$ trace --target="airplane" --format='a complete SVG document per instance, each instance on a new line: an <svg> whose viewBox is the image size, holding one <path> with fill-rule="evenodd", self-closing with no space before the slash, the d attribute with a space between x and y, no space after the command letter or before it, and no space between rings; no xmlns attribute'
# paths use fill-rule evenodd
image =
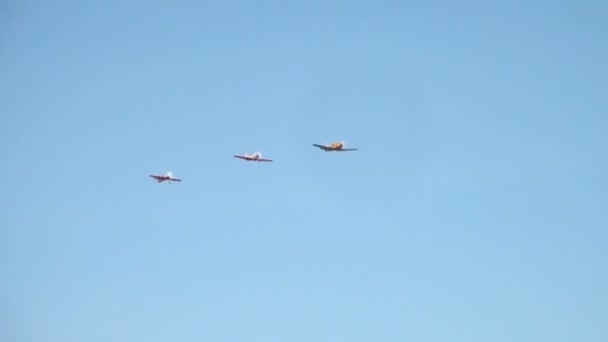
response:
<svg viewBox="0 0 608 342"><path fill-rule="evenodd" d="M339 152L352 151L356 151L359 149L357 148L344 148L345 145L343 141L339 141L341 142L337 142L330 144L321 145L317 144L313 144L313 146L317 147L327 152L335 151Z"/></svg>
<svg viewBox="0 0 608 342"><path fill-rule="evenodd" d="M243 155L234 155L235 158L238 158L249 161L266 162L272 162L272 160L262 158L262 154L260 152L256 152L250 155L247 154Z"/></svg>
<svg viewBox="0 0 608 342"><path fill-rule="evenodd" d="M151 177L155 179L159 183L163 183L161 182L168 181L170 185L172 181L181 182L181 179L174 178L171 172L167 172L163 175L148 175Z"/></svg>

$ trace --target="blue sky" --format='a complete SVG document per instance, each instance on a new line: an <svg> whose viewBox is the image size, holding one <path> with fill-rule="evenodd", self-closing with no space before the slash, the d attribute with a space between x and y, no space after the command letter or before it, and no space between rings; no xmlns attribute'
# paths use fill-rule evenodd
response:
<svg viewBox="0 0 608 342"><path fill-rule="evenodd" d="M600 1L474 1L418 2L308 1L304 2L176 1L162 5L135 1L74 2L60 1L4 1L0 6L0 87L2 151L0 225L0 341L76 341L606 341L608 337L608 164L607 157L608 3ZM323 153L310 145L338 140L361 150L353 153ZM232 158L232 154L262 151L273 163L250 163ZM147 175L171 170L183 183L158 185Z"/></svg>

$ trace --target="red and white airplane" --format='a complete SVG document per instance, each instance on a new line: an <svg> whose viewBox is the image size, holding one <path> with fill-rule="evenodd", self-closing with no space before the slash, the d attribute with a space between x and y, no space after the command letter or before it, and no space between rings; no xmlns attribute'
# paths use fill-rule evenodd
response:
<svg viewBox="0 0 608 342"><path fill-rule="evenodd" d="M345 144L341 140L340 142L336 142L331 144L321 145L317 144L313 144L313 146L317 147L327 152L335 151L339 152L350 151L356 151L359 149L357 148L344 148Z"/></svg>
<svg viewBox="0 0 608 342"><path fill-rule="evenodd" d="M243 155L234 155L235 158L238 158L249 161L266 162L272 162L272 160L262 158L262 154L260 152L256 152L250 155L247 154Z"/></svg>
<svg viewBox="0 0 608 342"><path fill-rule="evenodd" d="M148 175L151 177L155 179L159 183L161 183L165 181L169 182L171 184L172 181L181 182L181 179L174 178L171 172L166 172L165 174L161 175Z"/></svg>

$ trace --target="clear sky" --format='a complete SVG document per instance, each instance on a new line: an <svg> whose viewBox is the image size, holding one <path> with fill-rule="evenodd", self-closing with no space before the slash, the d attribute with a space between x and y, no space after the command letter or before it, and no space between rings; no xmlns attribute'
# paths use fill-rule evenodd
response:
<svg viewBox="0 0 608 342"><path fill-rule="evenodd" d="M28 1L7 0L0 3L1 204L0 209L0 340L5 342L208 341L220 342L451 341L471 342L608 341L608 1L307 1L291 2L269 1ZM359 152L326 154L310 145L340 140ZM233 154L260 151L274 163L251 163L233 158ZM160 185L147 176L169 171L184 181Z"/></svg>

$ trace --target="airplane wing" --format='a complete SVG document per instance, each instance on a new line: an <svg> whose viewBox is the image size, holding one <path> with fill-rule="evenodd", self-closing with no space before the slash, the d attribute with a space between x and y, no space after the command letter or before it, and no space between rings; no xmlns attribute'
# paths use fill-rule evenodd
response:
<svg viewBox="0 0 608 342"><path fill-rule="evenodd" d="M259 159L256 161L271 162L273 161L269 159Z"/></svg>
<svg viewBox="0 0 608 342"><path fill-rule="evenodd" d="M235 158L239 158L245 160L249 160L249 158L243 156L235 155L234 156Z"/></svg>
<svg viewBox="0 0 608 342"><path fill-rule="evenodd" d="M327 151L329 148L323 145L315 144L311 144L314 146L324 150Z"/></svg>
<svg viewBox="0 0 608 342"><path fill-rule="evenodd" d="M344 149L345 148L337 150L335 151L356 151L359 149L357 148L352 148Z"/></svg>
<svg viewBox="0 0 608 342"><path fill-rule="evenodd" d="M181 179L171 178L170 181L182 182L181 181Z"/></svg>
<svg viewBox="0 0 608 342"><path fill-rule="evenodd" d="M149 177L151 177L155 179L159 179L162 177L155 175L149 175Z"/></svg>

